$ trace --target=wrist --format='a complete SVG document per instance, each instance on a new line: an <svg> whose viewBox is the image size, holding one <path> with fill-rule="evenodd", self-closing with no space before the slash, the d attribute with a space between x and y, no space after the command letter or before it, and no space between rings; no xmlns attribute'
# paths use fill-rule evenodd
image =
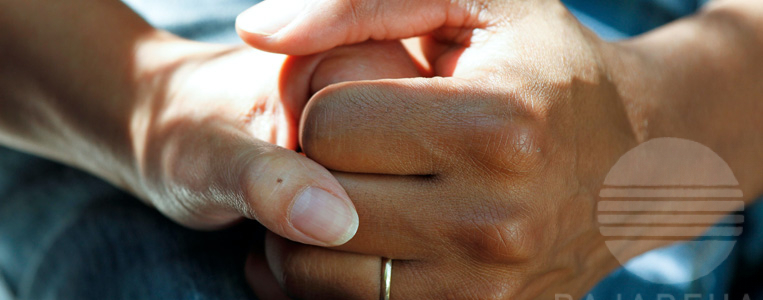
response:
<svg viewBox="0 0 763 300"><path fill-rule="evenodd" d="M743 8L744 1L725 1L707 8L696 16L679 21L634 39L613 43L601 42L600 47L607 75L615 85L638 143L661 137L674 137L694 141L707 146L728 164L738 181L746 203L752 203L763 190L760 169L763 159L759 154L763 146L758 129L763 125L755 115L762 111L763 90L758 85L763 76L763 61L759 54L763 46L760 20L756 20L748 14L741 12L733 17L728 13ZM620 259L631 258L652 249L669 244L667 240L662 243L634 240L617 250L610 249ZM680 234L701 236L702 232L690 232L681 228ZM672 233L655 232L660 236L668 236Z"/></svg>
<svg viewBox="0 0 763 300"><path fill-rule="evenodd" d="M610 74L622 97L633 128L640 142L659 137L676 137L690 140L703 144L711 149L728 163L739 181L746 202L753 202L763 191L763 178L758 168L763 162L763 158L759 155L763 142L757 131L763 124L754 115L762 110L763 91L759 87L759 82L763 76L763 61L758 54L763 48L762 35L753 26L761 24L759 20L741 15L735 18L725 18L729 11L743 9L732 5L716 5L706 9L698 15L669 25L631 40L605 45L608 50L607 64L610 68ZM742 1L729 1L721 3L746 3Z"/></svg>

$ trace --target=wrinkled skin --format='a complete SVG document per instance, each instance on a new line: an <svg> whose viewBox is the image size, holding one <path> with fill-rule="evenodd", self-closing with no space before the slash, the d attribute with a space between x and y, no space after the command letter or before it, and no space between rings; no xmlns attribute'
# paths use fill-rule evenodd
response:
<svg viewBox="0 0 763 300"><path fill-rule="evenodd" d="M284 297L257 277L271 271L288 296L300 299L377 299L379 290L380 256L393 258L392 299L552 299L557 292L579 297L619 264L605 245L596 220L597 196L609 169L625 152L652 137L670 134L663 128L653 130L645 124L666 122L651 116L655 103L633 95L634 89L647 95L656 95L639 81L645 58L635 54L636 45L605 43L583 28L558 1L529 1L397 2L351 1L352 9L336 10L369 21L346 29L348 39L408 37L421 34L422 51L436 77L362 82L348 82L328 86L312 96L302 116L300 142L305 154L333 172L357 207L361 225L356 236L346 244L330 249L301 245L269 234L265 258L254 255L249 262L250 281L261 296ZM290 47L302 35L301 26L327 23L344 30L345 18L328 19L322 14L312 19L306 17L269 37L239 32L254 47L287 53L307 50ZM617 250L620 257L631 257L665 244L634 241ZM312 43L312 49L323 49L341 38L330 35ZM745 190L755 195L761 187L748 177L742 180ZM429 5L432 16L405 13Z"/></svg>
<svg viewBox="0 0 763 300"><path fill-rule="evenodd" d="M344 191L323 167L297 153L298 123L308 95L316 90L313 86L330 84L342 81L416 76L416 66L399 42L371 42L363 44L336 48L319 54L296 58L238 48L217 47L206 51L192 50L190 54L145 76L145 94L132 122L136 160L139 167L138 184L130 185L132 189L172 219L192 227L209 229L228 225L244 218L257 219L274 231L303 242L321 243L290 228L289 209L293 197L303 185L328 186L341 195ZM194 45L205 50L206 45Z"/></svg>

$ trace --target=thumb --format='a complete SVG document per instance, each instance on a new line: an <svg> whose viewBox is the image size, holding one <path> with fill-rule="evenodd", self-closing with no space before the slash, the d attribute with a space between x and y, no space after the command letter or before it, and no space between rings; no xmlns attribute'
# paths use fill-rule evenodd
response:
<svg viewBox="0 0 763 300"><path fill-rule="evenodd" d="M156 188L159 192L151 196L151 202L162 212L180 223L194 228L211 229L227 225L243 217L256 220L273 232L297 242L321 246L336 246L346 242L353 237L358 227L358 216L352 203L342 187L329 171L312 160L295 152L251 137L249 133L237 127L212 121L196 126L190 125L158 137L156 145L149 145L149 162L151 166L159 166L160 173L148 177L162 186Z"/></svg>
<svg viewBox="0 0 763 300"><path fill-rule="evenodd" d="M256 5L239 15L236 22L237 30L242 39L253 47L266 51L295 55L303 55L317 53L342 45L352 44L369 40L391 40L418 36L442 27L480 27L478 15L479 5L458 4L466 1L430 0L268 0Z"/></svg>
<svg viewBox="0 0 763 300"><path fill-rule="evenodd" d="M242 164L247 170L242 173L244 181L248 183L244 194L249 201L243 211L245 215L258 221L272 231L289 239L303 243L322 246L335 246L343 244L351 239L357 230L359 222L355 208L345 191L329 171L312 160L291 150L275 146L264 142L246 164Z"/></svg>

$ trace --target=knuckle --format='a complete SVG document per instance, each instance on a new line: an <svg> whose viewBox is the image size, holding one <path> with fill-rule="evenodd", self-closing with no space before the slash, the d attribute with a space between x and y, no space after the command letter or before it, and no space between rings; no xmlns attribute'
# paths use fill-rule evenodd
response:
<svg viewBox="0 0 763 300"><path fill-rule="evenodd" d="M350 19L353 24L357 24L361 21L368 17L367 8L369 7L369 3L374 1L356 0L348 0L341 3L345 4L346 11L348 15L347 17Z"/></svg>
<svg viewBox="0 0 763 300"><path fill-rule="evenodd" d="M370 17L371 17L369 9L372 1L356 0L350 0L346 1L337 2L341 5L341 9L344 13L343 19L350 24L361 24ZM360 31L358 26L353 26L348 29L350 30L345 41L346 44L356 43L367 39L366 33L361 30Z"/></svg>
<svg viewBox="0 0 763 300"><path fill-rule="evenodd" d="M506 153L504 163L520 172L531 172L541 167L544 161L543 149L545 148L543 140L543 135L536 130L525 127L516 130L509 142L507 149L510 153Z"/></svg>
<svg viewBox="0 0 763 300"><path fill-rule="evenodd" d="M527 173L536 171L542 167L544 162L545 136L540 130L524 121L518 121L511 118L496 116L491 118L476 130L475 138L478 140L472 145L480 145L471 147L471 156L476 157L485 168L515 173Z"/></svg>
<svg viewBox="0 0 763 300"><path fill-rule="evenodd" d="M467 250L467 254L478 261L489 263L515 263L528 261L535 257L539 251L540 246L536 226L525 217L513 214L505 218L486 218L471 220L471 225L464 229L460 238L465 245Z"/></svg>

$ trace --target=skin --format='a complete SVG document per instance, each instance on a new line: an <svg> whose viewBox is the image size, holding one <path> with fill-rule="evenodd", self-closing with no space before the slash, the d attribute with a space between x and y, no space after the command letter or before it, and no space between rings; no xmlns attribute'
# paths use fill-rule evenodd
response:
<svg viewBox="0 0 763 300"><path fill-rule="evenodd" d="M340 83L323 88L310 99L301 120L300 144L306 155L332 171L354 202L361 222L356 237L340 247L324 248L298 244L272 235L268 236L265 258L253 256L249 263L250 281L259 295L284 297L259 277L271 271L287 296L300 299L377 299L379 290L380 256L393 258L392 299L550 299L558 292L579 298L618 264L598 230L596 207L606 174L619 158L629 150L655 137L681 137L706 145L728 163L738 180L747 205L763 192L761 119L756 116L763 110L763 55L763 5L758 1L729 0L713 2L696 15L633 39L614 43L604 42L580 25L558 1L401 1L323 1L307 3L302 13L288 12L291 22L275 17L283 27L264 31L249 16L259 14L257 6L239 17L239 33L252 47L280 53L303 54L370 39L387 40L420 36L422 52L437 77ZM666 244L634 240L619 250L622 257L631 257ZM658 201L655 210L667 204Z"/></svg>
<svg viewBox="0 0 763 300"><path fill-rule="evenodd" d="M300 59L298 63L284 55L264 52L241 46L224 46L189 41L151 27L120 1L59 1L26 0L0 2L0 144L65 163L90 172L128 191L179 223L195 228L208 230L227 226L246 218L257 220L272 231L302 243L326 246L342 244L354 235L357 227L357 214L345 191L325 168L297 152L299 119L308 95L314 91L314 85L326 85L346 80L394 78L416 72L417 67L399 42L385 42L339 48ZM307 190L309 194L332 198L335 204L323 214L332 223L324 227L317 223L318 209L304 209L302 214L295 213L296 199Z"/></svg>
<svg viewBox="0 0 763 300"><path fill-rule="evenodd" d="M369 39L394 39L432 33L422 48L433 72L443 78L336 83L348 80L411 77L416 69L392 48L366 48L361 52L380 51L371 73L349 72L337 62L353 55L310 56L333 64L314 64L256 51L189 42L153 29L116 1L71 1L60 3L29 0L0 2L0 143L80 167L132 192L177 221L198 228L218 228L246 217L257 219L274 232L301 243L335 246L350 237L343 233L333 241L320 241L296 231L287 217L296 192L315 185L348 202L345 188L357 207L361 223L357 237L337 251L291 243L272 234L268 241L269 265L290 294L300 298L328 297L369 298L378 294L379 255L394 257L393 298L532 298L553 290L578 295L616 264L594 229L592 210L601 181L609 166L626 150L654 136L686 137L709 146L733 167L748 202L761 191L759 170L761 142L754 129L759 128L760 91L760 4L750 1L723 1L702 15L628 42L605 44L583 29L554 1L497 4L490 2L385 1L383 5L360 1L331 2L338 18L308 18L275 35L243 34L247 41L264 50L292 54L310 54ZM274 145L296 149L299 119L302 124L301 143L307 155L334 170L338 182L320 164ZM307 95L322 88L302 115L303 100L288 93ZM634 255L653 246L633 245ZM271 189L282 178L288 188Z"/></svg>

